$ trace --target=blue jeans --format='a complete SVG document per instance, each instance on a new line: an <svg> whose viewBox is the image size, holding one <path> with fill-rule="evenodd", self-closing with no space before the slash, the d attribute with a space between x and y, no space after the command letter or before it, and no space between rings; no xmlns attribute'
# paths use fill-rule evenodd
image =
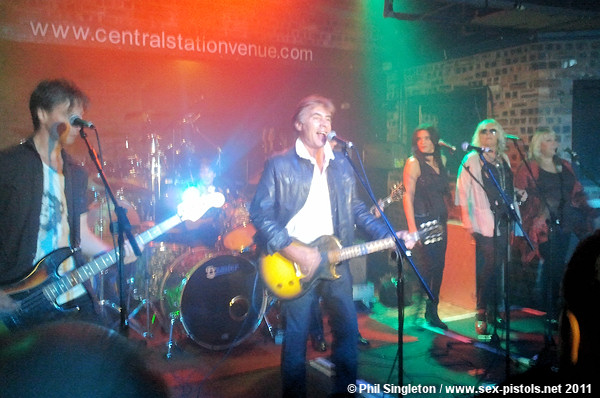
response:
<svg viewBox="0 0 600 398"><path fill-rule="evenodd" d="M337 271L342 277L333 281L321 281L302 296L296 299L282 302L282 309L285 325L285 333L282 347L281 368L283 393L283 397L306 397L306 355L311 315L311 304L321 295L325 310L329 316L329 322L333 336L331 360L335 366L334 393L347 393L347 385L356 383L358 358L358 328L356 311L352 296L352 278L350 274L348 262L337 267Z"/></svg>
<svg viewBox="0 0 600 398"><path fill-rule="evenodd" d="M314 340L324 339L324 329L323 324L322 313L320 305L320 295L317 295L312 303L311 315L309 331L310 338Z"/></svg>

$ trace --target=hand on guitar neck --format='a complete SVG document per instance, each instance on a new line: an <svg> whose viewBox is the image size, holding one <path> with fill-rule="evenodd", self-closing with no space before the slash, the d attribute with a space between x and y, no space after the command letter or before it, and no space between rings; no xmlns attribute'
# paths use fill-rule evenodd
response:
<svg viewBox="0 0 600 398"><path fill-rule="evenodd" d="M1 313L10 312L16 310L18 307L18 303L14 300L7 294L0 290L0 315Z"/></svg>

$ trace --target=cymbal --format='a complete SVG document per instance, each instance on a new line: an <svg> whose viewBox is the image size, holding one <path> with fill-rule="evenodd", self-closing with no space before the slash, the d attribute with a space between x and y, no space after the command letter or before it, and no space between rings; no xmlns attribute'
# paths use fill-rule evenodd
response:
<svg viewBox="0 0 600 398"><path fill-rule="evenodd" d="M101 200L91 203L88 210L87 222L90 229L95 230L98 223L102 221L102 226L106 228L107 236L110 237L109 226L110 224L108 214L106 207L106 202ZM135 208L125 200L117 199L117 203L122 207L126 209L126 214L129 221L132 226L136 227L141 225L141 220ZM111 221L116 221L116 215L114 212L114 205L110 202L111 216Z"/></svg>
<svg viewBox="0 0 600 398"><path fill-rule="evenodd" d="M201 116L201 112L189 112L191 113L186 113L183 117L178 120L179 123L183 123L183 124L187 123L192 124L198 120Z"/></svg>
<svg viewBox="0 0 600 398"><path fill-rule="evenodd" d="M107 177L107 181L109 184L111 189L115 195L118 195L118 191L130 193L142 196L151 194L151 192L145 185L145 181L140 178L123 178ZM96 176L92 177L88 178L88 190L99 192L104 192L105 188L101 179Z"/></svg>
<svg viewBox="0 0 600 398"><path fill-rule="evenodd" d="M134 112L130 112L125 114L124 120L145 123L150 123L156 120L163 120L169 117L169 114L165 112L149 111L138 111Z"/></svg>
<svg viewBox="0 0 600 398"><path fill-rule="evenodd" d="M132 177L110 180L109 181L114 190L135 194L141 196L146 195L150 195L151 191L147 187L145 179L141 177Z"/></svg>

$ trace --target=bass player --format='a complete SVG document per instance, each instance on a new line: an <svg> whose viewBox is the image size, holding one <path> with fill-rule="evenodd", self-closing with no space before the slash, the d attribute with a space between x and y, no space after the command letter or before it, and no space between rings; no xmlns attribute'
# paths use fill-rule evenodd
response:
<svg viewBox="0 0 600 398"><path fill-rule="evenodd" d="M89 102L88 97L72 82L62 79L41 81L30 96L29 106L34 130L32 135L20 144L0 151L0 314L15 310L17 306L27 304L26 300L19 304L8 295L11 291L10 286L30 280L34 284L42 276L33 268L37 262L56 249L70 246L82 249L76 253L91 257L111 249L87 228L86 202L87 176L85 170L66 153L65 148L76 140L78 132L76 127L71 125L74 116L81 117ZM66 304L71 307L79 307L79 311L64 312L66 318L98 322L90 295L80 283L59 297L56 304ZM71 256L58 267L60 274L75 268L75 256ZM126 255L125 262L136 260L128 241L125 246Z"/></svg>

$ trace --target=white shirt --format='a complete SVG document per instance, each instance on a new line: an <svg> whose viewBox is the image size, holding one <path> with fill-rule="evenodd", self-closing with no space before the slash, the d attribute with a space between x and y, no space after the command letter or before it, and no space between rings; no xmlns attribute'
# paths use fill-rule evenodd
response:
<svg viewBox="0 0 600 398"><path fill-rule="evenodd" d="M64 191L65 183L64 175L58 173L43 162L43 173L44 177L42 203L40 217L40 228L38 235L36 257L33 263L36 263L46 255L59 248L70 246L70 230L67 217L68 216L66 199ZM82 284L77 286L58 297L57 303L62 304L80 296L86 292ZM67 272L75 268L75 263L73 257L69 257L58 268L59 275L63 275Z"/></svg>
<svg viewBox="0 0 600 398"><path fill-rule="evenodd" d="M295 216L293 216L286 226L289 235L301 242L305 243L309 243L324 235L333 235L334 232L331 207L326 170L330 161L334 158L333 152L329 143L326 143L324 149L325 157L323 165L323 172L320 171L315 158L311 156L301 140L298 138L295 145L296 152L301 158L308 159L313 165L313 176L308 196L305 203Z"/></svg>

